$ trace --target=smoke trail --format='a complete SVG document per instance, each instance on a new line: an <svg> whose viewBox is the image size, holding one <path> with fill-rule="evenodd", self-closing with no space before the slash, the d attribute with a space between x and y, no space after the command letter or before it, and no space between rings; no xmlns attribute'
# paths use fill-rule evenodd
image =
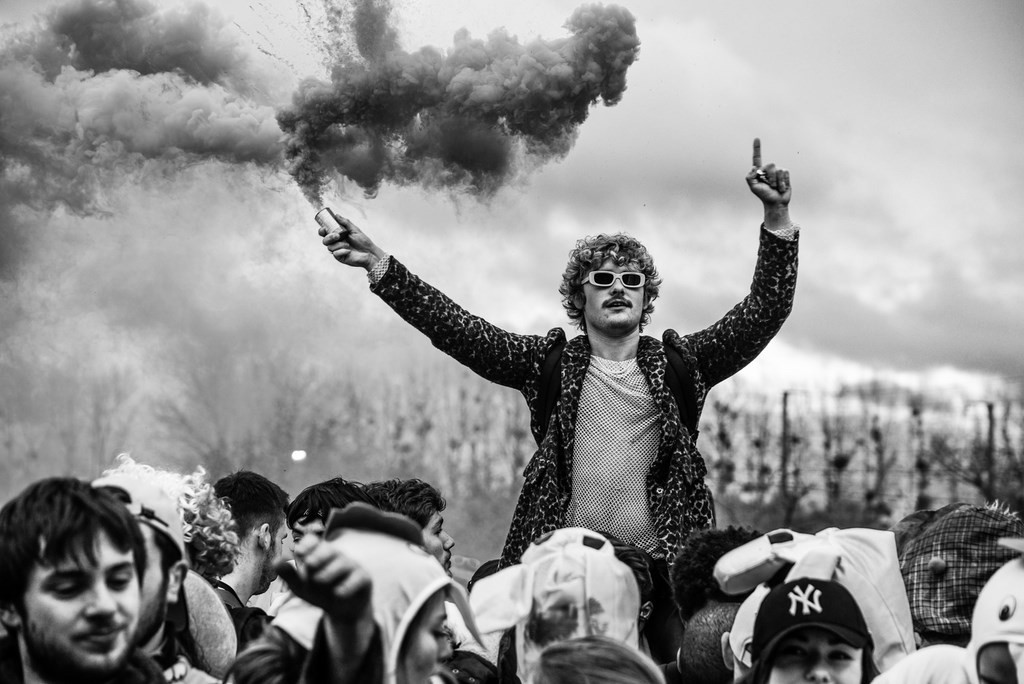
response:
<svg viewBox="0 0 1024 684"><path fill-rule="evenodd" d="M140 171L161 172L204 160L274 166L281 163L283 146L272 103L263 100L259 75L228 23L201 4L185 9L160 10L144 0L81 0L49 10L32 30L8 30L0 50L0 197L8 208L0 222L0 277L9 277L17 264L17 253L25 228L20 225L17 207L43 212L62 207L76 215L103 213L106 194L128 175Z"/></svg>
<svg viewBox="0 0 1024 684"><path fill-rule="evenodd" d="M0 56L0 90L5 94L0 123L0 149L6 161L3 178L9 190L33 207L56 202L77 213L94 211L95 181L100 174L139 160L217 159L232 163L270 164L279 161L282 148L272 105L259 102L258 90L249 87L248 59L224 21L202 6L162 12L143 0L83 0L51 10L37 31L12 35ZM24 167L40 171L36 179L25 179L11 171Z"/></svg>
<svg viewBox="0 0 1024 684"><path fill-rule="evenodd" d="M514 177L518 160L537 164L564 156L572 147L578 128L599 99L609 106L619 101L626 87L626 72L640 49L633 16L620 6L587 5L576 10L566 24L572 37L523 45L503 30L494 31L485 41L473 39L465 29L458 32L447 54L429 46L412 53L399 50L387 21L390 5L379 0L362 0L352 18L361 59L347 59L334 66L330 82L306 79L293 97L293 104L277 113L280 126L287 134L286 152L290 171L311 203L319 206L324 187L336 172L357 183L371 197L384 181L430 187L463 188L486 197Z"/></svg>
<svg viewBox="0 0 1024 684"><path fill-rule="evenodd" d="M32 56L49 80L54 80L64 66L99 72L115 70L132 70L144 76L175 71L194 83L207 84L216 82L225 83L244 70L248 60L243 47L228 30L227 23L204 5L158 11L155 5L143 0L80 0L50 10L45 17L45 30L26 36L14 51L15 56Z"/></svg>

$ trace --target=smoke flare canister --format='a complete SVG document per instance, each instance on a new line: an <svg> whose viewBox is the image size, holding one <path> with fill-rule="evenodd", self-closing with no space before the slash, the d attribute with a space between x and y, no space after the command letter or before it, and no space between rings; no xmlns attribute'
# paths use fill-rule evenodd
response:
<svg viewBox="0 0 1024 684"><path fill-rule="evenodd" d="M332 232L336 229L343 228L329 207L325 207L316 213L315 219L318 224L325 229L328 233Z"/></svg>

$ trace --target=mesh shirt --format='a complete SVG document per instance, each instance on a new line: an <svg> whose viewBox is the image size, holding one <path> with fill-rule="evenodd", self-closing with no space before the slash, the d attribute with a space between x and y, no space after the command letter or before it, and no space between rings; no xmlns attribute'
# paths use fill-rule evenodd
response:
<svg viewBox="0 0 1024 684"><path fill-rule="evenodd" d="M618 362L592 356L582 387L579 404L573 461L571 497L566 524L607 532L652 554L660 555L648 505L646 487L648 472L655 459L661 435L657 410L646 380L634 359Z"/></svg>

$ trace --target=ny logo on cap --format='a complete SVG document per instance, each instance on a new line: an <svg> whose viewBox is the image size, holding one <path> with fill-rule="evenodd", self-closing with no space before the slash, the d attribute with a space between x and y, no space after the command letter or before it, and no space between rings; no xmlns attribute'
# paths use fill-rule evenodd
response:
<svg viewBox="0 0 1024 684"><path fill-rule="evenodd" d="M788 595L790 602L789 613L794 617L797 613L798 603L802 608L802 615L810 615L812 612L821 614L822 608L820 603L821 591L815 588L812 584L808 584L803 590L798 586L794 587Z"/></svg>

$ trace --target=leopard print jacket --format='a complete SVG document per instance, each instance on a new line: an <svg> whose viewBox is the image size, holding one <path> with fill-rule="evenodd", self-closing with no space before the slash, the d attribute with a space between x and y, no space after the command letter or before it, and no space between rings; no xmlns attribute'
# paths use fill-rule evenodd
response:
<svg viewBox="0 0 1024 684"><path fill-rule="evenodd" d="M680 420L678 408L665 381L666 360L663 343L678 349L695 382L698 418L708 390L752 361L780 329L792 307L796 281L798 240L785 240L762 228L757 262L749 294L718 321L704 330L683 336L668 329L661 340L641 335L636 359L660 412L662 432L657 456L646 479L648 503L659 542L659 555L671 559L677 546L691 531L711 527L716 523L711 493L704 481L707 470L693 437ZM392 256L388 270L371 289L408 322L427 336L436 347L488 380L521 391L531 412L533 433L538 435L538 384L548 350L567 337L560 327L543 336L514 334L501 329L466 311L438 290L416 277ZM561 361L561 395L544 438L524 471L524 481L501 557L501 568L516 563L529 544L540 536L564 525L572 487L572 459L578 403L591 352L586 334L567 341Z"/></svg>

